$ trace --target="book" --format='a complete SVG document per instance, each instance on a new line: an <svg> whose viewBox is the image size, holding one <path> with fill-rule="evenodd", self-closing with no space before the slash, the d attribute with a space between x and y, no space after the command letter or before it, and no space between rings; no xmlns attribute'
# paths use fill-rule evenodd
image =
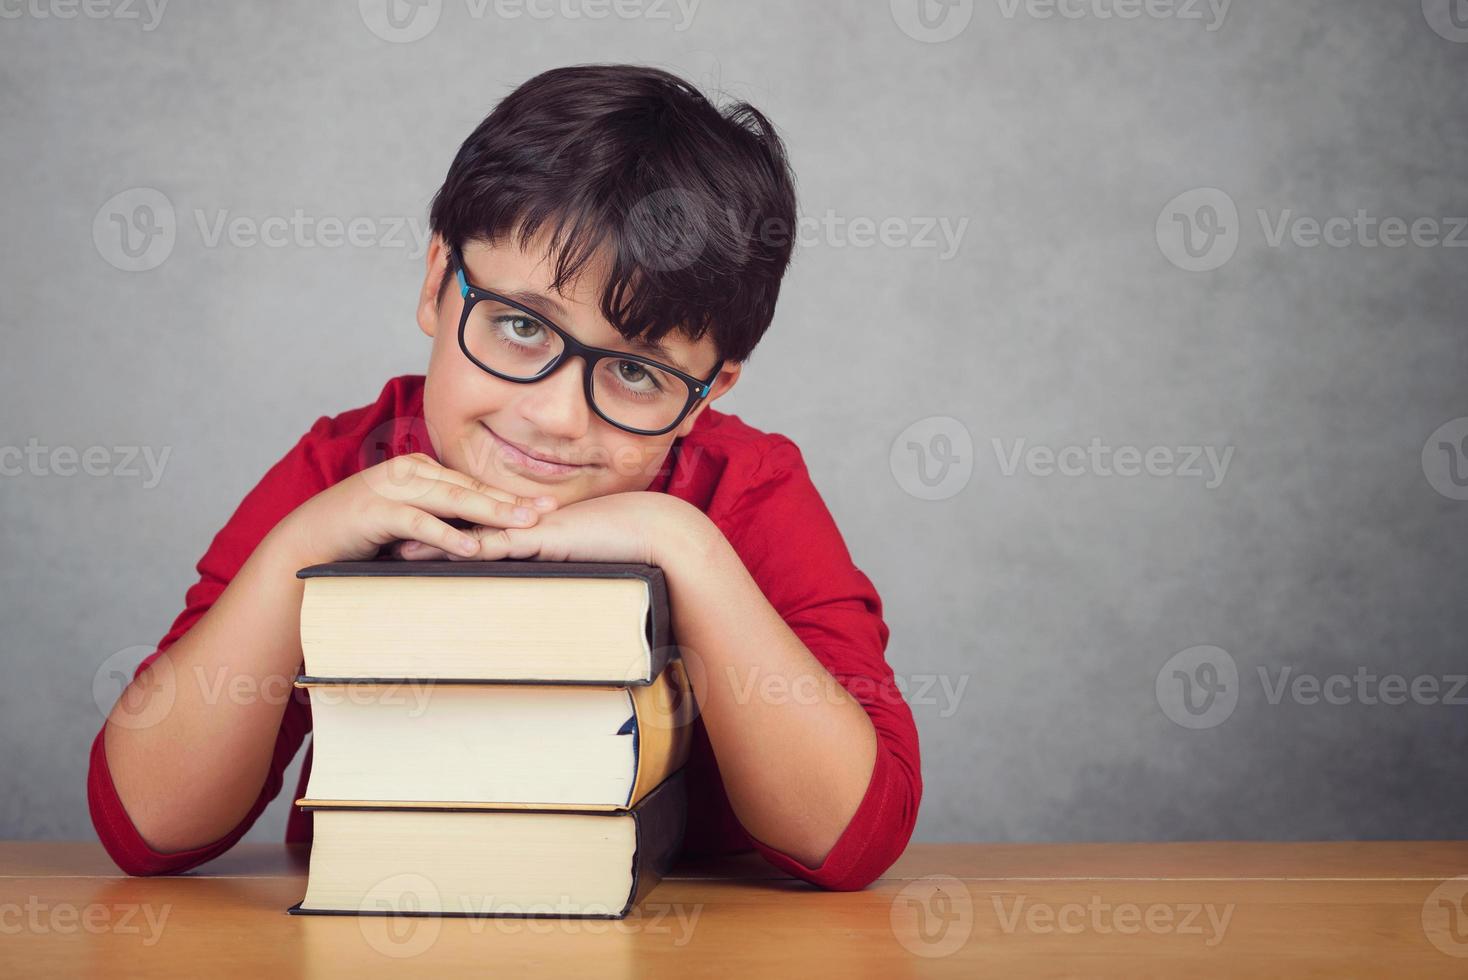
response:
<svg viewBox="0 0 1468 980"><path fill-rule="evenodd" d="M598 812L377 807L369 806L314 808L314 836L305 898L288 910L294 914L483 916L623 918L667 872L681 847L686 817L686 793L680 769L628 810L617 813Z"/></svg>
<svg viewBox="0 0 1468 980"><path fill-rule="evenodd" d="M300 620L305 681L429 679L445 683L484 681L537 684L648 685L660 674L673 654L666 584L660 567L629 563L502 561L410 561L379 560L319 564L297 571L304 583Z"/></svg>
<svg viewBox="0 0 1468 980"><path fill-rule="evenodd" d="M307 807L369 803L452 809L471 807L629 809L685 763L690 745L693 698L681 659L672 659L650 685L621 687L526 685L297 681L309 694L313 719L313 759L306 796L296 802Z"/></svg>

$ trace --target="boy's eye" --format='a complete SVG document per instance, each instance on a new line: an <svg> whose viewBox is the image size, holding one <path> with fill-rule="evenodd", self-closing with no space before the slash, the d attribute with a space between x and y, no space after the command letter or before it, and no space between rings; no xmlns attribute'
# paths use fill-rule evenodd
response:
<svg viewBox="0 0 1468 980"><path fill-rule="evenodd" d="M544 330L543 325L531 318L520 316L507 316L501 318L501 323L515 339L529 341L537 339Z"/></svg>
<svg viewBox="0 0 1468 980"><path fill-rule="evenodd" d="M652 394L664 391L666 386L664 381L658 376L662 373L650 369L638 362L629 360L616 360L613 365L618 381L630 391L641 394Z"/></svg>

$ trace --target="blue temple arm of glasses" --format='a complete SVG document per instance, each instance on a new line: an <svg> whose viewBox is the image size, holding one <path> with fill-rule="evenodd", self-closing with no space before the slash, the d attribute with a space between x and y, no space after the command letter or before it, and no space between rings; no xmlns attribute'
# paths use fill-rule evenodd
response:
<svg viewBox="0 0 1468 980"><path fill-rule="evenodd" d="M467 297L469 289L462 266L457 271L457 277L460 284L462 297Z"/></svg>

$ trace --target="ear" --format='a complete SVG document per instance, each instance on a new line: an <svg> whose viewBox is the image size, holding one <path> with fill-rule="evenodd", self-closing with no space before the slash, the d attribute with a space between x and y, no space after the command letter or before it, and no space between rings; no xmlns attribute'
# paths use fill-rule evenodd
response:
<svg viewBox="0 0 1468 980"><path fill-rule="evenodd" d="M727 393L737 382L742 372L742 363L726 363L715 378L710 393L700 400L676 430L675 438L684 437L691 431L698 417L711 402Z"/></svg>
<svg viewBox="0 0 1468 980"><path fill-rule="evenodd" d="M441 236L436 233L432 236L426 256L426 269L417 312L417 320L422 332L430 338L436 336L441 313L439 301L440 287L445 270L448 264L448 249ZM451 283L443 292L446 297L453 287Z"/></svg>

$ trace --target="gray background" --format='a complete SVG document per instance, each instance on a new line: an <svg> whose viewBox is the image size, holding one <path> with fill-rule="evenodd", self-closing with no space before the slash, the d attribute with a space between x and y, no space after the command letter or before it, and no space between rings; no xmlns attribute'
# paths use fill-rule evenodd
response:
<svg viewBox="0 0 1468 980"><path fill-rule="evenodd" d="M153 30L122 18L0 18L0 330L0 447L144 446L170 453L162 477L22 472L1 478L0 837L86 838L86 751L116 690L93 678L166 632L211 538L244 494L317 417L371 402L388 376L423 371L428 349L412 318L423 259L413 246L208 245L195 216L357 218L425 224L427 205L462 138L511 87L546 67L593 60L657 64L766 110L789 141L804 215L892 222L888 243L857 244L846 231L809 230L789 275L774 326L721 409L797 441L860 566L885 597L892 664L914 698L926 780L919 839L1034 840L1455 837L1465 830L1464 706L1271 702L1257 671L1443 678L1466 670L1468 505L1434 489L1422 451L1439 425L1468 415L1468 251L1439 245L1271 247L1255 212L1437 219L1468 214L1468 45L1441 36L1447 0L1235 2L1218 28L1176 17L1064 18L994 0L953 8L968 25L941 43L903 31L912 4L703 1L685 30L666 18L473 17L464 0L445 0L435 29L409 44L375 36L356 3L174 3ZM1225 478L1004 473L992 443L1084 447L1095 437L1108 446L1233 448ZM1237 205L1237 254L1214 271L1186 272L1169 259L1167 203L1193 188L1219 188ZM161 192L175 213L176 242L156 268L125 272L109 214L131 214L141 187ZM1206 643L1230 690L1189 729L1169 658ZM967 223L956 255L913 241L925 218ZM938 453L960 456L930 494L910 442ZM289 789L252 831L252 839L280 839Z"/></svg>

